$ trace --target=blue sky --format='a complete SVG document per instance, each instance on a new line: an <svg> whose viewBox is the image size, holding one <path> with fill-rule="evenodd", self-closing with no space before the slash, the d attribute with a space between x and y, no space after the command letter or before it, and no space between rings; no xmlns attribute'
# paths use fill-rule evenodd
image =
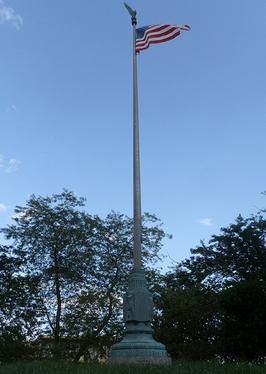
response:
<svg viewBox="0 0 266 374"><path fill-rule="evenodd" d="M157 214L163 220L165 229L173 235L173 239L165 243L164 251L169 257L164 264L170 264L170 258L180 261L189 255L189 249L231 223L240 212L246 217L265 206L265 198L260 193L266 189L265 172L266 140L266 64L266 0L249 1L245 0L163 0L133 1L129 3L138 10L138 26L156 23L188 23L192 29L173 41L151 47L139 56L139 68L142 194L142 210ZM0 0L0 227L5 226L10 221L15 205L23 205L31 194L44 195L61 192L65 187L87 198L87 211L104 216L113 209L132 216L132 65L131 24L121 0L95 2L83 0Z"/></svg>

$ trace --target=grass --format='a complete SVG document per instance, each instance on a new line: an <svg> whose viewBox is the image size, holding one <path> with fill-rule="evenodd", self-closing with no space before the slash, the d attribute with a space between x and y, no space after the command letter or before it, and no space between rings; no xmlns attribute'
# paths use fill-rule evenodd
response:
<svg viewBox="0 0 266 374"><path fill-rule="evenodd" d="M247 363L225 364L221 364L214 362L176 362L170 367L142 366L113 365L101 364L76 364L64 362L43 361L42 362L19 363L0 366L0 374L266 374L266 366L262 365L252 365Z"/></svg>

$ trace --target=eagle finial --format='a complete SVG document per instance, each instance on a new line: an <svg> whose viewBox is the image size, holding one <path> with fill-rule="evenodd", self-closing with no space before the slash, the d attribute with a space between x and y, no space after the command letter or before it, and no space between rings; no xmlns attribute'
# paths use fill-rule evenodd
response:
<svg viewBox="0 0 266 374"><path fill-rule="evenodd" d="M135 9L134 11L128 4L124 3L125 6L131 16L132 20L133 21L131 22L136 24L136 17L137 13Z"/></svg>

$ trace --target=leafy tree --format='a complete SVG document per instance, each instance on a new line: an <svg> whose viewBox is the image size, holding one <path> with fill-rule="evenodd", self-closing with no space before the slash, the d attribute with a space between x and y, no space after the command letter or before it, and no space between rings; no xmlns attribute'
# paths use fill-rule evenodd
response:
<svg viewBox="0 0 266 374"><path fill-rule="evenodd" d="M53 340L53 355L57 357L64 355L65 343L72 340L76 342L77 347L71 354L76 361L83 355L87 354L90 348L97 349L101 352L116 339L121 331L121 299L126 283L127 276L131 266L133 220L115 212L111 212L104 220L97 216L91 216L84 211L85 199L76 197L72 192L65 191L60 194L55 194L50 197L32 196L23 207L16 207L16 214L15 223L1 230L7 239L11 241L12 252L21 263L20 272L26 275L37 284L32 295L36 304L35 313L39 326L32 336L37 332ZM165 234L161 228L159 220L154 216L147 214L143 218L143 243L144 261L146 266L151 265L159 259L158 252Z"/></svg>
<svg viewBox="0 0 266 374"><path fill-rule="evenodd" d="M92 246L90 240L92 229L91 220L85 213L78 210L84 203L84 199L79 199L73 194L66 191L59 195L54 195L50 197L38 197L32 196L25 207L16 207L16 214L15 223L2 230L7 239L13 239L13 253L22 261L21 271L34 279L38 279L38 287L34 294L40 320L43 324L43 332L52 334L54 341L54 355L58 354L60 338L62 334L63 305L72 295L75 287L81 286L85 276L86 267L91 265L95 250Z"/></svg>
<svg viewBox="0 0 266 374"><path fill-rule="evenodd" d="M11 361L20 358L24 358L29 356L31 351L26 344L26 336L32 333L33 328L37 326L37 320L34 312L35 302L31 296L35 286L34 280L30 280L28 276L19 272L19 270L22 264L20 260L13 255L10 247L2 245L0 247L0 362Z"/></svg>
<svg viewBox="0 0 266 374"><path fill-rule="evenodd" d="M159 312L157 333L165 342L174 357L202 358L214 355L249 360L265 357L266 351L265 335L266 327L266 249L265 245L266 231L266 221L262 214L245 219L241 216L237 217L236 222L221 230L220 235L213 235L207 246L201 241L201 245L191 250L192 256L178 265L175 271L165 276L158 308Z"/></svg>
<svg viewBox="0 0 266 374"><path fill-rule="evenodd" d="M131 268L133 241L132 235L133 229L133 224L132 219L116 213L112 212L102 222L95 236L97 243L98 255L95 260L96 268L94 274L88 274L88 280L84 285L81 293L74 298L69 306L66 321L67 330L71 336L82 336L82 342L79 349L74 358L76 362L90 348L97 348L101 354L106 355L106 347L110 347L112 343L120 337L123 327L121 322L122 312L122 298L127 286L128 275ZM144 261L147 266L155 261L159 259L158 252L161 246L161 242L165 234L158 224L158 219L154 216L146 214L143 217L143 247ZM72 308L76 310L75 314L71 313ZM151 227L149 223L153 224Z"/></svg>
<svg viewBox="0 0 266 374"><path fill-rule="evenodd" d="M261 360L264 362L266 351L266 282L255 279L249 279L249 280L237 282L234 286L227 288L220 293L219 298L223 319L222 320L220 336L219 350L224 357L227 357L249 361L254 360Z"/></svg>
<svg viewBox="0 0 266 374"><path fill-rule="evenodd" d="M217 288L217 289L230 286L237 282L257 278L255 279L266 280L266 252L265 248L266 228L266 219L261 215L255 216L245 219L240 214L234 223L225 228L221 228L221 235L213 235L207 247L202 241L201 245L191 250L193 256L189 259L182 262L182 266L190 273L195 282L203 282Z"/></svg>
<svg viewBox="0 0 266 374"><path fill-rule="evenodd" d="M213 357L216 351L217 339L217 332L219 317L219 309L217 301L217 295L209 287L191 282L188 275L178 267L175 272L170 272L162 277L162 281L155 300L156 304L155 328L156 338L166 344L167 349L173 359L189 359L198 360Z"/></svg>

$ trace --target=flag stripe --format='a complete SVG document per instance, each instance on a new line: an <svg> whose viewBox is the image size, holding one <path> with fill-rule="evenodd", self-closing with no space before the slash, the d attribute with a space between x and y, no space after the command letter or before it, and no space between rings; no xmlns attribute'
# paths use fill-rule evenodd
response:
<svg viewBox="0 0 266 374"><path fill-rule="evenodd" d="M168 40L168 38L176 35L176 36L180 34L180 32L176 30L175 30L161 37L156 37L156 36L151 38L144 44L140 46L136 46L136 49L139 50L145 49L149 47L150 44L154 44L155 40L158 43L160 43Z"/></svg>
<svg viewBox="0 0 266 374"><path fill-rule="evenodd" d="M136 47L139 48L146 45L147 44L149 44L152 39L159 38L157 39L167 36L172 33L177 31L175 27L170 27L172 28L168 28L165 32L165 30L163 30L159 33L157 33L147 34L145 40L143 41L137 41L136 43Z"/></svg>
<svg viewBox="0 0 266 374"><path fill-rule="evenodd" d="M136 44L137 45L139 45L146 44L146 43L149 39L150 38L156 36L167 35L165 34L171 31L176 30L176 27L172 26L167 26L169 27L162 27L154 29L148 29L145 33L144 37L141 39L137 39Z"/></svg>
<svg viewBox="0 0 266 374"><path fill-rule="evenodd" d="M162 33L165 31L169 30L169 29L173 28L173 26L167 25L158 25L154 26L150 26L146 31L143 38L141 38L136 40L136 44L146 42L150 36L154 34L154 35Z"/></svg>
<svg viewBox="0 0 266 374"><path fill-rule="evenodd" d="M147 41L146 43L140 45L136 44L136 51L148 48L150 44L154 44L155 40L158 43L166 41L172 39L180 34L180 30L175 29L171 29L171 30L165 33L165 35L151 35ZM168 38L170 37L170 39Z"/></svg>
<svg viewBox="0 0 266 374"><path fill-rule="evenodd" d="M180 31L176 31L175 29L175 32L170 35L166 38L163 39L163 40L156 38L157 39L152 39L144 46L140 48L136 48L136 52L138 52L148 48L150 45L151 44L156 44L168 41L173 39L180 35Z"/></svg>
<svg viewBox="0 0 266 374"><path fill-rule="evenodd" d="M162 24L160 25L153 25L147 26L137 30L136 47L136 52L140 52L140 51L148 48L150 44L155 44L165 42L169 40L173 39L179 35L180 35L181 31L189 31L191 26L185 25L176 25Z"/></svg>

